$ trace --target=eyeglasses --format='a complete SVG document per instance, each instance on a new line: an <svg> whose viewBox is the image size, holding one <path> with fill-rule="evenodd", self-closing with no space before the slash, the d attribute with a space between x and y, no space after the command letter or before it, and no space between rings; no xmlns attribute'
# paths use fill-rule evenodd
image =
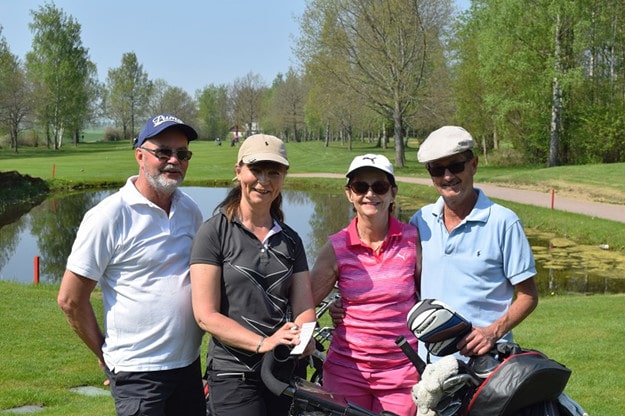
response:
<svg viewBox="0 0 625 416"><path fill-rule="evenodd" d="M152 149L147 148L139 147L141 149L149 152L157 158L162 161L169 160L174 155L178 160L182 161L186 161L190 160L192 156L192 152L188 150L184 149L178 150L174 150L166 148L162 148Z"/></svg>
<svg viewBox="0 0 625 416"><path fill-rule="evenodd" d="M391 185L389 182L381 181L377 181L371 184L363 181L357 181L347 185L353 192L359 195L363 195L367 193L371 189L374 193L379 195L383 195L387 193L391 187Z"/></svg>
<svg viewBox="0 0 625 416"><path fill-rule="evenodd" d="M453 174L457 174L463 172L465 168L466 163L472 159L467 159L461 162L457 162L444 166L436 166L426 165L426 168L432 177L440 177L445 175L446 170L448 170Z"/></svg>

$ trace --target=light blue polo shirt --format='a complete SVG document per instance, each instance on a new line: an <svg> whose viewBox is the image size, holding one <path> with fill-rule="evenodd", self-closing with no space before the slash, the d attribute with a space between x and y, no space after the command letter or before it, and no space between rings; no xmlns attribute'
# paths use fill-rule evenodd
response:
<svg viewBox="0 0 625 416"><path fill-rule="evenodd" d="M422 246L422 264L421 297L441 300L456 310L476 326L484 327L490 325L504 314L511 304L514 294L514 286L536 274L534 257L520 221L514 212L489 200L481 190L477 189L478 198L475 206L468 216L449 234L443 220L443 198L439 198L436 203L425 206L415 213L409 222L418 227ZM503 339L512 341L512 334L508 333Z"/></svg>

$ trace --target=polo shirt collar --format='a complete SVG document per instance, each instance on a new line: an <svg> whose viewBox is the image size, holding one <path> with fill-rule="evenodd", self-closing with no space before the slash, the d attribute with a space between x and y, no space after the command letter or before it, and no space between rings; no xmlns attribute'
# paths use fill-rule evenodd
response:
<svg viewBox="0 0 625 416"><path fill-rule="evenodd" d="M152 202L139 192L135 185L138 175L136 175L128 178L125 185L121 189L125 198L129 205L147 205L157 207L157 205ZM177 188L172 195L171 211L173 214L174 207L180 196L181 191Z"/></svg>
<svg viewBox="0 0 625 416"><path fill-rule="evenodd" d="M357 227L358 217L354 217L350 223L347 228L347 245L350 246L359 245L363 245L358 234ZM392 215L389 214L389 229L387 234L387 238L390 237L401 236L402 230L401 222Z"/></svg>
<svg viewBox="0 0 625 416"><path fill-rule="evenodd" d="M266 235L265 242L270 237L273 235L278 234L284 230L281 226L280 222L279 222L274 218L272 218L273 223L272 227L269 231L267 237ZM245 228L239 218L235 213L232 218L232 222L233 222ZM219 212L226 218L226 214L222 206L219 210Z"/></svg>
<svg viewBox="0 0 625 416"><path fill-rule="evenodd" d="M487 222L490 214L492 203L486 196L482 190L478 188L473 188L478 194L478 198L475 205L467 217L461 222ZM432 215L436 217L438 221L443 221L443 215L444 200L440 196L434 205L432 212Z"/></svg>

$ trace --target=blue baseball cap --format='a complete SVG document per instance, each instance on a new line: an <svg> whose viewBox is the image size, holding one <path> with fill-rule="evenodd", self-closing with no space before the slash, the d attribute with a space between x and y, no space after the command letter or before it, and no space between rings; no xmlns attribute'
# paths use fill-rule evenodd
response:
<svg viewBox="0 0 625 416"><path fill-rule="evenodd" d="M159 134L170 127L178 127L186 136L189 141L197 139L198 135L195 129L188 125L178 118L170 114L164 113L150 118L143 127L139 135L135 140L132 147L141 147L145 141Z"/></svg>

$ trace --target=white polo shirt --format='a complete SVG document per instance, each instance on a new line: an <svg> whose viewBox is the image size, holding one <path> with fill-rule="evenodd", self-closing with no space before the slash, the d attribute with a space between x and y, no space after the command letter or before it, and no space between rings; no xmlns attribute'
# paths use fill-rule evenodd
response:
<svg viewBox="0 0 625 416"><path fill-rule="evenodd" d="M106 198L84 215L66 267L73 272L99 282L103 294L105 341L103 352L106 365L113 371L155 371L179 368L189 365L199 357L202 332L196 323L192 311L189 272L189 258L192 240L202 221L202 215L196 203L179 189L175 191L169 215L138 192L134 185L135 175L116 193Z"/></svg>

